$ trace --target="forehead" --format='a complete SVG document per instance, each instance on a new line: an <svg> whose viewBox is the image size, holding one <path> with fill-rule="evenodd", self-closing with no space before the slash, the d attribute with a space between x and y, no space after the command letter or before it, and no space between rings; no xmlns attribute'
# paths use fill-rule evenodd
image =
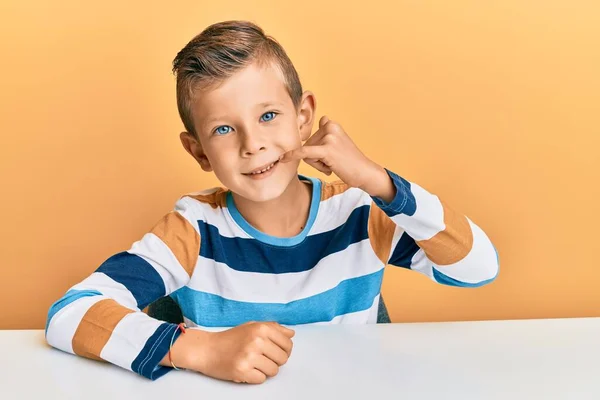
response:
<svg viewBox="0 0 600 400"><path fill-rule="evenodd" d="M278 103L286 105L293 105L292 101L286 87L283 75L278 67L271 64L261 65L257 63L253 63L216 85L199 90L196 94L193 106L195 120L199 122L215 116L230 116L254 109L258 106L267 103Z"/></svg>

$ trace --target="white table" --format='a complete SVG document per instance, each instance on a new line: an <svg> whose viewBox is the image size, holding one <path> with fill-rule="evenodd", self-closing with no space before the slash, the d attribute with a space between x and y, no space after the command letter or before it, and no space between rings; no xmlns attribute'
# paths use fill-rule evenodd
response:
<svg viewBox="0 0 600 400"><path fill-rule="evenodd" d="M209 399L264 400L279 398L284 399L388 399L524 399L600 399L600 318L576 319L396 324L364 326L325 326L297 327L293 355L277 376L260 385L245 385L219 381L188 371L173 371L153 382L112 365L76 357L48 347L45 343L42 331L0 331L0 398L5 400L20 399L177 399L181 398L199 400Z"/></svg>

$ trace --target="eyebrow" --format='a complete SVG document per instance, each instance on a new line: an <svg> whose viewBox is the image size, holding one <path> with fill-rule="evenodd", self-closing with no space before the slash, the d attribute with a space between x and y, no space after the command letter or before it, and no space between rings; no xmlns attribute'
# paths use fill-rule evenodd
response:
<svg viewBox="0 0 600 400"><path fill-rule="evenodd" d="M262 109L267 108L273 106L278 106L282 107L284 105L283 103L271 102L263 102L258 104L257 103L257 107L264 108ZM222 116L214 117L209 119L204 122L204 125L208 126L213 124L215 122L227 118L227 115L220 115Z"/></svg>
<svg viewBox="0 0 600 400"><path fill-rule="evenodd" d="M211 118L208 120L204 121L203 125L207 126L211 125L215 122L220 120L228 118L227 117L227 115L224 115L212 118Z"/></svg>
<svg viewBox="0 0 600 400"><path fill-rule="evenodd" d="M257 104L259 107L266 108L270 106L283 106L283 103L265 102Z"/></svg>

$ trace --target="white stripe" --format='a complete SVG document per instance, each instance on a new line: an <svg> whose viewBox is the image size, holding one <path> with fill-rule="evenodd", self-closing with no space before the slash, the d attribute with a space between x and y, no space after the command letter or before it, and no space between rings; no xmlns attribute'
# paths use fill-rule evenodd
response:
<svg viewBox="0 0 600 400"><path fill-rule="evenodd" d="M392 219L396 224L400 226L413 238L418 241L431 239L434 236L445 229L443 208L439 198L425 190L416 184L411 182L411 189L416 201L416 210L414 215L410 216L403 214L395 215Z"/></svg>
<svg viewBox="0 0 600 400"><path fill-rule="evenodd" d="M237 225L231 216L227 208L212 208L209 204L201 202L197 200L189 198L183 198L178 202L181 208L186 207L185 212L185 216L193 225L199 231L198 221L202 221L217 228L221 236L231 238L251 238L248 234Z"/></svg>
<svg viewBox="0 0 600 400"><path fill-rule="evenodd" d="M485 233L476 225L467 219L473 233L473 245L471 251L461 260L453 264L440 266L435 269L454 279L467 283L477 283L494 278L498 271L498 265L495 251L493 245Z"/></svg>
<svg viewBox="0 0 600 400"><path fill-rule="evenodd" d="M432 270L433 264L426 256L425 252L421 248L412 256L411 262L410 269L414 271L418 272L428 277L432 280L435 281Z"/></svg>
<svg viewBox="0 0 600 400"><path fill-rule="evenodd" d="M445 275L462 282L475 284L493 278L497 273L498 267L495 250L491 242L484 232L467 218L473 232L473 247L467 256L461 260L453 264L441 266L436 265L436 269ZM412 259L411 269L421 273L429 277L435 281L432 269L434 265L426 256L424 250L420 249L415 253Z"/></svg>
<svg viewBox="0 0 600 400"><path fill-rule="evenodd" d="M124 306L125 306L134 310L139 310L137 307L137 301L131 292L122 284L115 281L107 275L101 272L94 272L81 282L75 285L70 289L75 290L95 290L100 292L105 296L113 299Z"/></svg>
<svg viewBox="0 0 600 400"><path fill-rule="evenodd" d="M199 228L197 222L198 219L202 219L203 214L204 210L204 204L196 200L192 199L188 197L183 197L177 201L175 205L174 210L183 216L194 228L199 235Z"/></svg>
<svg viewBox="0 0 600 400"><path fill-rule="evenodd" d="M46 337L47 341L50 345L66 352L74 354L72 343L73 337L83 317L94 304L102 300L106 299L106 297L97 295L84 297L78 299L63 308L53 316L49 324Z"/></svg>
<svg viewBox="0 0 600 400"><path fill-rule="evenodd" d="M235 222L228 209L228 208L213 208L207 205L206 206L201 217L197 219L196 224L198 226L198 219L216 228L221 236L229 238L251 238L251 236L247 233Z"/></svg>
<svg viewBox="0 0 600 400"><path fill-rule="evenodd" d="M232 238L238 238L255 239L240 227L234 219L230 212L228 208L220 209L223 215L215 215L218 211L216 210L211 213L207 213L207 223L217 227L221 236Z"/></svg>
<svg viewBox="0 0 600 400"><path fill-rule="evenodd" d="M173 292L186 284L190 279L186 271L181 265L171 250L159 237L152 233L146 233L141 240L134 243L128 253L139 256L150 264L162 278L167 294Z"/></svg>
<svg viewBox="0 0 600 400"><path fill-rule="evenodd" d="M147 341L155 332L162 323L162 322L154 319L141 312L137 312L128 314L117 324L101 353L100 358L129 370L131 370L131 364L142 350Z"/></svg>
<svg viewBox="0 0 600 400"><path fill-rule="evenodd" d="M317 221L308 235L314 235L333 230L344 224L355 209L362 206L371 204L372 200L366 192L356 188L350 188L343 193L332 197L320 203L316 221Z"/></svg>
<svg viewBox="0 0 600 400"><path fill-rule="evenodd" d="M237 271L222 263L218 263L211 259L200 257L193 276L187 286L192 289L220 296L224 298L239 301L257 303L287 303L322 293L335 287L345 280L362 276L381 270L384 266L372 249L368 238L360 242L352 244L345 250L331 254L321 259L314 268L303 272L275 274Z"/></svg>
<svg viewBox="0 0 600 400"><path fill-rule="evenodd" d="M185 195L186 196L206 196L214 193L223 188L217 186L216 187L208 188L201 190L193 192L191 192Z"/></svg>

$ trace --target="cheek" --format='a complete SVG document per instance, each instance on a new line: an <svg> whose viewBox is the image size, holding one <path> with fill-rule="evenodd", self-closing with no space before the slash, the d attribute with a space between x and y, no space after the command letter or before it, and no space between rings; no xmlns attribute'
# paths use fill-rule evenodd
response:
<svg viewBox="0 0 600 400"><path fill-rule="evenodd" d="M282 144L286 149L286 150L290 150L302 146L301 134L298 128L295 124L285 127L286 133L287 134L283 135Z"/></svg>
<svg viewBox="0 0 600 400"><path fill-rule="evenodd" d="M207 156L212 167L215 172L222 171L226 171L230 169L234 166L235 161L237 157L237 152L222 148L217 150L213 148L208 151L207 152Z"/></svg>

